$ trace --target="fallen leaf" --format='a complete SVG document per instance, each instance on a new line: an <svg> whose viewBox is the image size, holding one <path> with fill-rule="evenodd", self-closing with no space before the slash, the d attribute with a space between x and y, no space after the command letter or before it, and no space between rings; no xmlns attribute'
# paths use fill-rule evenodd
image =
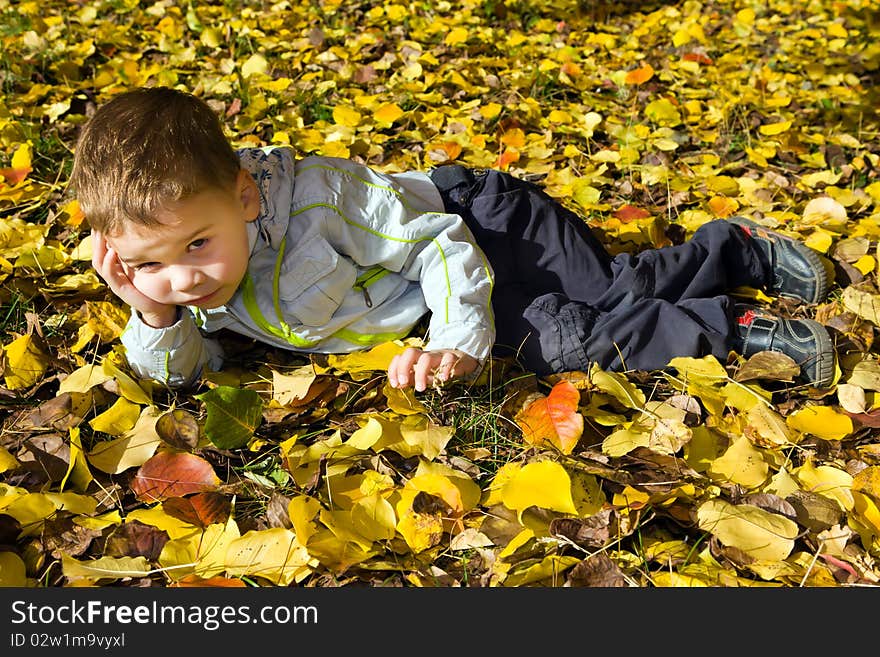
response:
<svg viewBox="0 0 880 657"><path fill-rule="evenodd" d="M130 483L130 487L138 499L146 503L151 503L198 492L213 491L220 485L220 480L210 463L198 456L185 452L159 451L141 466Z"/></svg>
<svg viewBox="0 0 880 657"><path fill-rule="evenodd" d="M555 384L547 396L534 401L516 415L516 421L522 430L524 439L527 443L540 446L546 442L555 446L564 454L570 454L583 434L584 418L577 410L580 400L580 392L569 381L561 381Z"/></svg>

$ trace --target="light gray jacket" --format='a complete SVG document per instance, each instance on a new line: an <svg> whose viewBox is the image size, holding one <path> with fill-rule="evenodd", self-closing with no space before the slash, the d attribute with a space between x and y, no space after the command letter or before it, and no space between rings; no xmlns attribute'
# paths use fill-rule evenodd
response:
<svg viewBox="0 0 880 657"><path fill-rule="evenodd" d="M227 306L205 311L193 307L183 309L176 324L158 329L147 326L134 311L121 339L131 368L139 375L175 387L192 384L206 366L217 371L224 359L218 343L206 335L223 328L284 348L303 352L344 353L366 349L385 341L404 337L426 313L430 312L428 349L459 349L482 362L489 354L496 335L490 301L493 271L460 216L444 212L442 200L427 174L420 172L384 174L345 159L314 156L295 161L288 147L239 150L243 166L253 175L262 196L259 219L247 225L251 252L247 274Z"/></svg>

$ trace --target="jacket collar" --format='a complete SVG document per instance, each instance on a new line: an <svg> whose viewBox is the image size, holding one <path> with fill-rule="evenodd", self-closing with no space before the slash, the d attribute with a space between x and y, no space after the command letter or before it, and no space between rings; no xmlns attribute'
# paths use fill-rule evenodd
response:
<svg viewBox="0 0 880 657"><path fill-rule="evenodd" d="M256 230L250 229L248 233L252 251L258 234L273 248L277 250L288 228L294 185L294 163L292 151L286 147L270 147L240 149L238 153L243 167L252 175L260 194L260 212L256 221L252 223Z"/></svg>

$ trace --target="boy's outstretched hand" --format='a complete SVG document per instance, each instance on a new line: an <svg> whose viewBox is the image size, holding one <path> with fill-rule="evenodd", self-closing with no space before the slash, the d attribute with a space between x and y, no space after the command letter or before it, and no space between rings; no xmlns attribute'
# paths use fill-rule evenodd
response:
<svg viewBox="0 0 880 657"><path fill-rule="evenodd" d="M115 251L100 232L93 230L91 234L92 240L92 264L98 274L107 284L113 293L124 302L139 312L143 321L152 327L161 328L169 326L175 323L178 311L177 307L160 303L147 296L135 287L118 257Z"/></svg>
<svg viewBox="0 0 880 657"><path fill-rule="evenodd" d="M454 350L445 350L425 351L410 346L400 354L394 356L389 366L388 375L390 385L394 388L405 388L414 386L417 391L423 391L436 383L441 383L475 372L479 365L479 361L471 356L460 351Z"/></svg>

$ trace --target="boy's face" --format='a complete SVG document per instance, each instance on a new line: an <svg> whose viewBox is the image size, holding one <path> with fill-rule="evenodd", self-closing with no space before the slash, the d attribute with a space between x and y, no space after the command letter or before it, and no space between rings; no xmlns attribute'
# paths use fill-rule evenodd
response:
<svg viewBox="0 0 880 657"><path fill-rule="evenodd" d="M247 271L249 248L246 225L259 215L259 193L250 175L243 169L233 190L207 190L185 200L169 204L157 217L161 225L149 227L126 225L122 232L104 236L115 250L126 274L140 292L157 302L170 305L189 305L208 309L224 305L231 299Z"/></svg>

